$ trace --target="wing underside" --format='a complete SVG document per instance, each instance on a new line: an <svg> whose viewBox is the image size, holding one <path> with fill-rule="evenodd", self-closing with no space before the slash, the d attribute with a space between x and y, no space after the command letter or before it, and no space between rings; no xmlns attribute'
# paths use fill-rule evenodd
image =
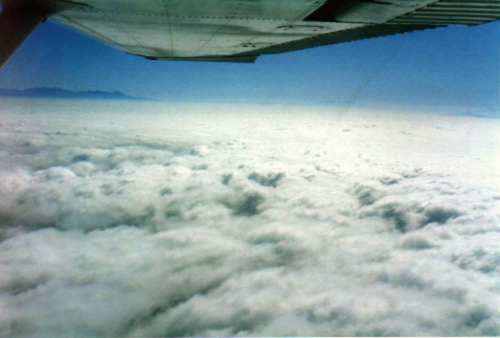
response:
<svg viewBox="0 0 500 338"><path fill-rule="evenodd" d="M87 2L88 6L61 13L54 18L98 38L129 53L153 59L253 62L259 55L297 50L323 45L346 42L456 24L477 25L500 18L500 0L466 1L457 0L377 1L359 1L277 0L232 1L228 0L162 0L150 0L121 7L110 1L105 7L97 0Z"/></svg>
<svg viewBox="0 0 500 338"><path fill-rule="evenodd" d="M261 55L291 51L331 44L341 43L450 25L476 25L500 19L500 0L280 0L75 0L0 0L5 9L12 3L20 3L44 9L43 14L51 20L60 22L128 53L145 57L149 59L252 62ZM0 21L0 28L5 36L18 34L10 27L3 29ZM0 50L0 54L7 54L11 52ZM35 18L40 21L41 15Z"/></svg>

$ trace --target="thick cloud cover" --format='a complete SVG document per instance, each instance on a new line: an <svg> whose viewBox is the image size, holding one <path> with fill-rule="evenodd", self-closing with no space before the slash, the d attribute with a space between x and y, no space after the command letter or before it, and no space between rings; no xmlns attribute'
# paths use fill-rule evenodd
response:
<svg viewBox="0 0 500 338"><path fill-rule="evenodd" d="M0 337L109 337L225 335L500 335L500 166L497 159L500 142L500 124L495 120L382 114L348 115L309 108L202 106L114 105L66 102L23 106L13 102L1 106L0 131Z"/></svg>

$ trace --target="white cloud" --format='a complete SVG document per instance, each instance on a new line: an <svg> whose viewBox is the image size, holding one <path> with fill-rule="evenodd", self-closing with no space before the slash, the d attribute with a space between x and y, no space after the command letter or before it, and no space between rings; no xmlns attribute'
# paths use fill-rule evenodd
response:
<svg viewBox="0 0 500 338"><path fill-rule="evenodd" d="M500 335L500 247L500 198L495 158L497 125L482 125L480 119L461 124L460 119L431 119L411 133L401 133L417 122L383 116L355 117L287 109L287 114L269 109L252 114L252 108L176 107L159 115L142 107L143 114L116 112L69 115L63 111L28 115L6 113L0 129L0 254L0 337L71 337L227 335ZM487 131L471 136L470 123ZM434 128L437 123L456 127L453 131ZM473 145L478 151L466 150Z"/></svg>

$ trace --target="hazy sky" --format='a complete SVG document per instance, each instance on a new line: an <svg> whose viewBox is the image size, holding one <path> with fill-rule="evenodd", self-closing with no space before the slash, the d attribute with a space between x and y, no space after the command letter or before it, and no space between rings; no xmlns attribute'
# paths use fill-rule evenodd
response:
<svg viewBox="0 0 500 338"><path fill-rule="evenodd" d="M54 23L46 23L32 35L6 67L0 73L0 88L21 88L39 86L55 86L78 90L85 89L119 90L134 95L185 101L229 101L307 103L348 103L405 106L446 106L453 105L491 110L498 106L500 81L500 24L496 23L473 28L456 27L421 32L348 44L318 48L304 51L260 58L256 64L224 64L181 62L152 62L117 51L97 41Z"/></svg>

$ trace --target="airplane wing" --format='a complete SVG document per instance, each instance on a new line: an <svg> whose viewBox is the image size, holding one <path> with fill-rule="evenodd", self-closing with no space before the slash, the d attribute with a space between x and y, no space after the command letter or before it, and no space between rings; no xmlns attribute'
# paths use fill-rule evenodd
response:
<svg viewBox="0 0 500 338"><path fill-rule="evenodd" d="M17 46L40 22L47 18L69 26L128 53L155 60L190 60L252 62L262 55L292 51L324 45L340 43L451 25L463 25L472 26L494 21L500 18L500 0L246 0L0 0L2 11L0 15L0 64L4 63Z"/></svg>

